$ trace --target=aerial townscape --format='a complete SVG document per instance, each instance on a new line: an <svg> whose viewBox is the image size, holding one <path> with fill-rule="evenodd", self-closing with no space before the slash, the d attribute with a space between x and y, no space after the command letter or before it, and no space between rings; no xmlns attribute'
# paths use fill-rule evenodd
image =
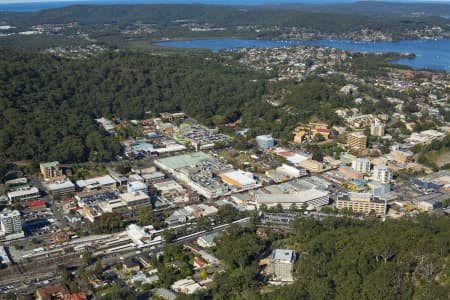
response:
<svg viewBox="0 0 450 300"><path fill-rule="evenodd" d="M235 3L217 5L214 1L190 4L109 3L100 5L53 2L0 4L0 299L76 300L143 299L383 299L448 300L450 293L450 3L338 2L318 4L306 0L283 4Z"/></svg>

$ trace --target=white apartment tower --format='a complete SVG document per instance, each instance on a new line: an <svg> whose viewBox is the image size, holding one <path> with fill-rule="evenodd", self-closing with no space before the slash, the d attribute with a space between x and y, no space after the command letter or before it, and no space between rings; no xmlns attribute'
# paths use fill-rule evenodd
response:
<svg viewBox="0 0 450 300"><path fill-rule="evenodd" d="M367 173L371 170L370 169L371 164L369 159L365 158L357 158L352 161L352 168L356 171L362 173Z"/></svg>
<svg viewBox="0 0 450 300"><path fill-rule="evenodd" d="M6 209L1 212L0 213L0 226L1 230L5 235L17 233L21 233L22 231L22 223L21 219L20 212L16 210L10 210Z"/></svg>

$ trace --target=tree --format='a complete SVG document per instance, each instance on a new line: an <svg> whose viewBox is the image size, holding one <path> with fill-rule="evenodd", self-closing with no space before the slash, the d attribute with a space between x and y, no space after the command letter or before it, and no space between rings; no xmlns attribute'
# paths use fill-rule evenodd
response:
<svg viewBox="0 0 450 300"><path fill-rule="evenodd" d="M208 217L201 217L196 220L196 227L197 231L208 230L212 229L211 222Z"/></svg>
<svg viewBox="0 0 450 300"><path fill-rule="evenodd" d="M102 274L103 270L103 266L102 265L101 260L97 260L96 264L95 265L95 272L98 274Z"/></svg>
<svg viewBox="0 0 450 300"><path fill-rule="evenodd" d="M169 243L173 241L176 237L176 236L175 232L171 229L165 229L162 233L162 239L167 243Z"/></svg>

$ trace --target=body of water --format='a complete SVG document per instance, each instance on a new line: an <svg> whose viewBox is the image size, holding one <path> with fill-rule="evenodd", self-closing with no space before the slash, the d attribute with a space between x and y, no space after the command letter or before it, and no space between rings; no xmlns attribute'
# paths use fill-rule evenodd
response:
<svg viewBox="0 0 450 300"><path fill-rule="evenodd" d="M44 1L18 2L7 1L10 3L0 3L0 11L12 11L23 12L36 11L54 8L58 8L67 6L80 4L99 5L126 4L159 4L163 3L168 4L197 4L234 5L270 5L279 4L278 0L201 0L127 0L78 0L56 1ZM337 0L283 0L282 3L297 3L297 2L318 4L317 3L325 4L328 3L333 3ZM355 2L358 0L341 0L338 2Z"/></svg>
<svg viewBox="0 0 450 300"><path fill-rule="evenodd" d="M392 62L402 64L418 69L424 68L428 69L443 70L450 71L450 40L408 40L396 42L362 42L346 40L341 40L287 41L259 40L233 39L206 39L204 40L196 40L170 41L157 43L156 45L180 48L202 48L209 49L215 52L224 49L229 50L239 48L270 48L301 45L305 45L326 47L363 52L376 53L396 52L401 53L414 53L417 57L410 59L400 59Z"/></svg>

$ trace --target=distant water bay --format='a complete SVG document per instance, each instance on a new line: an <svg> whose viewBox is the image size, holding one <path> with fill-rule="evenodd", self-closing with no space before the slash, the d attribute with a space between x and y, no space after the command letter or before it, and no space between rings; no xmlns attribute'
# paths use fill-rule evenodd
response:
<svg viewBox="0 0 450 300"><path fill-rule="evenodd" d="M400 53L414 53L417 57L409 59L399 59L392 62L395 63L406 65L416 69L429 69L450 71L450 40L407 40L396 42L362 42L346 40L333 40L329 39L309 41L294 40L288 41L260 40L234 39L205 39L203 40L193 40L171 41L160 42L156 45L179 48L199 48L209 49L215 52L222 50L228 50L240 48L269 48L284 47L300 45L306 45L326 47L362 52L375 53L397 52Z"/></svg>

